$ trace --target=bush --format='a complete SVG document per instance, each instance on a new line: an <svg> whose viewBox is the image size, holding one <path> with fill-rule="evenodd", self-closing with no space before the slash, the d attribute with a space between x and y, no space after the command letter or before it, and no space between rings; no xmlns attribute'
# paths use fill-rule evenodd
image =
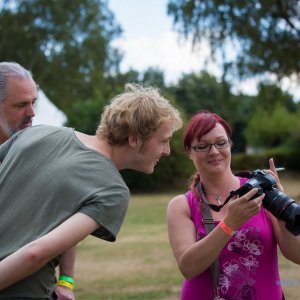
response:
<svg viewBox="0 0 300 300"><path fill-rule="evenodd" d="M256 169L262 169L269 168L268 160L273 156L276 166L284 167L290 170L296 171L300 171L300 160L296 158L300 157L300 151L298 148L292 150L284 148L276 149L266 150L262 152L254 154L248 154L244 153L232 154L232 167L233 171L237 171L248 170L252 171Z"/></svg>

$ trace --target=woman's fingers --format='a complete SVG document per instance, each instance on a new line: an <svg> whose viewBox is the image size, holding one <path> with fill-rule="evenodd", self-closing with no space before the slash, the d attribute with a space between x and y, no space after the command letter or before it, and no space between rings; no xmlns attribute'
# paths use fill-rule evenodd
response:
<svg viewBox="0 0 300 300"><path fill-rule="evenodd" d="M271 158L270 157L269 162L270 169L268 170L267 171L276 179L277 183L277 188L283 192L284 192L284 189L279 179L278 174L276 170L275 164L273 158Z"/></svg>
<svg viewBox="0 0 300 300"><path fill-rule="evenodd" d="M265 194L259 195L257 195L258 191L258 188L254 188L242 196L231 201L230 202L228 209L228 220L230 224L236 228L237 228L243 224L250 218L257 213L258 213L261 207L263 199L265 196Z"/></svg>

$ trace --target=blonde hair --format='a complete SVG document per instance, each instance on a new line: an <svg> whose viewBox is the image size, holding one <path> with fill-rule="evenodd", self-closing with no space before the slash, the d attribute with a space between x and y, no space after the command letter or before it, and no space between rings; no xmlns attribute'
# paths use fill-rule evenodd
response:
<svg viewBox="0 0 300 300"><path fill-rule="evenodd" d="M108 142L113 145L123 145L127 143L129 135L135 135L145 140L149 139L160 127L165 122L171 122L173 131L178 130L182 125L182 120L179 111L171 105L169 101L160 95L158 89L151 87L144 88L140 85L134 84L125 84L125 92L112 99L109 105L105 106L98 129L97 128L96 134L105 137Z"/></svg>

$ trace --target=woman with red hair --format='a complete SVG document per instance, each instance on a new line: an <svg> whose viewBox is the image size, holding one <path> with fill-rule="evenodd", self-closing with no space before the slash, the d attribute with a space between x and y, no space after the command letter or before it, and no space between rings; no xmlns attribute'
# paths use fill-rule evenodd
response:
<svg viewBox="0 0 300 300"><path fill-rule="evenodd" d="M277 219L262 207L262 201L266 194L258 195L258 189L254 188L242 196L238 197L231 197L231 192L237 190L246 182L247 178L238 177L231 171L231 129L228 123L218 115L207 111L202 111L193 116L187 125L184 135L184 145L186 152L196 168L196 173L186 194L177 196L169 202L167 215L169 238L173 252L180 270L184 277L181 296L181 300L242 299L264 299L281 300L283 296L278 269L277 244L287 259L300 265L299 238L291 234L285 227L283 222ZM270 174L276 178L279 188L282 188L279 182L273 160L270 158Z"/></svg>

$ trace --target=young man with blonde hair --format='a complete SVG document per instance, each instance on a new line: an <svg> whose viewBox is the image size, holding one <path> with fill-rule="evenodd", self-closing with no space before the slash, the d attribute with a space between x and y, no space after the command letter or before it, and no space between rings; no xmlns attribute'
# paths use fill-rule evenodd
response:
<svg viewBox="0 0 300 300"><path fill-rule="evenodd" d="M5 212L0 219L0 241L1 245L0 256L0 299L13 299L19 295L40 299L49 299L49 288L54 277L54 270L59 255L76 244L90 234L105 240L114 241L123 222L129 201L129 191L119 172L123 169L130 169L150 174L162 156L168 156L170 152L170 140L174 131L178 130L183 125L179 112L155 89L128 84L124 93L116 97L105 108L96 134L92 136L71 129L51 126L34 126L14 135L9 141L0 147L0 160L2 164L0 171L0 211Z"/></svg>

